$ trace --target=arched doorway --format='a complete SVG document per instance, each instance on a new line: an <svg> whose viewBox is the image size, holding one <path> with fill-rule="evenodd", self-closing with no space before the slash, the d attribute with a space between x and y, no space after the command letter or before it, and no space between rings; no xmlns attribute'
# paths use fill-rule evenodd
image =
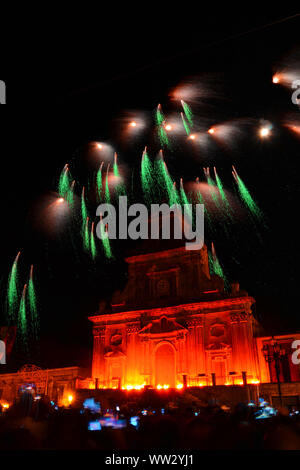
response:
<svg viewBox="0 0 300 470"><path fill-rule="evenodd" d="M159 345L155 352L155 385L169 385L169 387L174 388L175 386L175 353L174 349L171 345L167 343L162 343L164 344Z"/></svg>

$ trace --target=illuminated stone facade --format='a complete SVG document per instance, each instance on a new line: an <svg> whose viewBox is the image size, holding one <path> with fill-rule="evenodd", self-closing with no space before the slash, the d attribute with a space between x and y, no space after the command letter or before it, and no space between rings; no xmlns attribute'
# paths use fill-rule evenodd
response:
<svg viewBox="0 0 300 470"><path fill-rule="evenodd" d="M157 387L174 387L206 385L242 384L246 374L248 383L256 383L259 379L259 374L254 331L257 325L252 313L251 307L255 300L245 292L240 291L238 285L233 286L232 294L224 294L223 282L221 278L210 275L207 250L205 246L200 250L188 251L184 247L127 257L129 267L127 284L124 290L115 294L110 305L101 302L98 313L89 318L93 323L94 344L92 374L99 388L128 388L146 385Z"/></svg>
<svg viewBox="0 0 300 470"><path fill-rule="evenodd" d="M34 395L46 395L57 403L62 404L67 397L75 391L78 382L82 376L85 376L86 372L82 369L78 367L70 367L54 369L42 369L34 365L26 364L17 373L12 373L0 374L0 403L5 402L12 403L20 394L25 387L29 387Z"/></svg>

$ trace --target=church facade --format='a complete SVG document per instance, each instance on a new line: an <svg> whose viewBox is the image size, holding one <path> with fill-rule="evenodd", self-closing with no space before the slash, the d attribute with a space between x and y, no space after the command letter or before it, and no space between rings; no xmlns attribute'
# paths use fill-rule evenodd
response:
<svg viewBox="0 0 300 470"><path fill-rule="evenodd" d="M94 341L92 375L98 388L117 388L128 389L148 386L158 388L181 388L187 386L226 385L240 385L244 383L258 383L260 375L255 336L257 324L252 312L254 299L234 284L230 294L224 294L223 279L210 273L207 249L204 245L200 250L187 250L183 247L132 256L126 259L128 266L128 281L124 291L115 293L109 306L100 303L99 311L92 317Z"/></svg>

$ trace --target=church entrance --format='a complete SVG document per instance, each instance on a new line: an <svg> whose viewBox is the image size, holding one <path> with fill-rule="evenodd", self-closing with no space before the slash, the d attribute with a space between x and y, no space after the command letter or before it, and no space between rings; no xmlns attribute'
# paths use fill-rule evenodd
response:
<svg viewBox="0 0 300 470"><path fill-rule="evenodd" d="M171 388L175 388L175 352L172 346L168 344L164 343L158 347L155 353L155 386L160 385L162 386L167 385Z"/></svg>

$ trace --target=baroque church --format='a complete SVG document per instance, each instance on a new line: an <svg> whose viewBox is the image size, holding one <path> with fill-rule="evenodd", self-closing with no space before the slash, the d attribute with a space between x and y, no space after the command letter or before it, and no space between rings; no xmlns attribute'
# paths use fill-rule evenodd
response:
<svg viewBox="0 0 300 470"><path fill-rule="evenodd" d="M224 292L223 280L218 276L210 274L207 248L205 244L200 250L186 250L184 246L153 252L134 255L127 258L128 268L128 281L124 291L115 293L110 304L101 303L98 312L89 319L93 322L94 345L93 354L92 375L97 384L97 388L136 388L148 386L159 388L180 388L188 386L226 385L249 383L257 383L260 379L259 363L257 356L255 334L258 324L253 315L253 307L255 300L245 292L240 290L238 284L234 284L229 295Z"/></svg>

